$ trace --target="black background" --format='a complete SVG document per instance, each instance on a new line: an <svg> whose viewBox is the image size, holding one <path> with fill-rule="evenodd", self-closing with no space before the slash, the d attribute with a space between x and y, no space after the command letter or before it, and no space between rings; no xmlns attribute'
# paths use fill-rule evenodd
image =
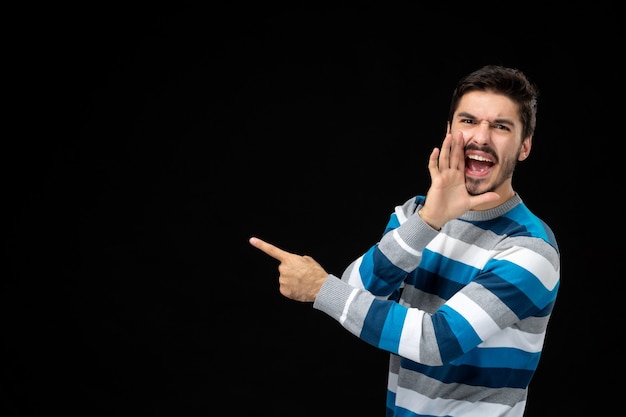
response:
<svg viewBox="0 0 626 417"><path fill-rule="evenodd" d="M442 141L450 96L457 79L481 65L495 63L521 68L540 87L539 118L531 158L519 165L513 184L528 206L554 228L562 253L562 285L539 368L530 388L527 417L591 412L617 398L621 380L614 301L625 269L617 264L623 246L608 241L619 206L611 200L619 188L621 104L612 107L624 74L619 64L623 23L614 8L574 9L550 13L527 6L510 12L472 4L425 11L409 2L385 6L250 5L214 2L211 6L114 6L107 4L22 10L6 18L15 23L5 54L6 82L18 94L9 101L8 124L17 127L4 141L8 273L1 282L3 416L70 415L206 415L217 411L229 415L384 415L387 354L365 344L309 305L287 300L278 293L276 262L249 246L247 239L254 234L290 251L311 255L335 275L378 239L394 206L428 188L427 154Z"/></svg>

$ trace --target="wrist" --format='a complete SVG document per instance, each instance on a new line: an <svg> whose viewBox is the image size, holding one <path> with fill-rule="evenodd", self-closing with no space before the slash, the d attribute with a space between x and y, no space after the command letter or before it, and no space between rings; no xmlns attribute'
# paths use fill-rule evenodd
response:
<svg viewBox="0 0 626 417"><path fill-rule="evenodd" d="M441 229L441 225L439 224L435 221L430 218L427 213L424 213L424 209L423 208L419 210L418 210L417 214L427 225L434 229L438 231Z"/></svg>

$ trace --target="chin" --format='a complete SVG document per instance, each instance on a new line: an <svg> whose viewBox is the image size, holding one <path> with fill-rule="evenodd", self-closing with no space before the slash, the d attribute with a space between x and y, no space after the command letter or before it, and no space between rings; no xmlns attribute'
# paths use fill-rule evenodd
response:
<svg viewBox="0 0 626 417"><path fill-rule="evenodd" d="M466 188L468 193L473 196L483 194L487 192L491 191L482 180L478 180L469 178L466 178Z"/></svg>

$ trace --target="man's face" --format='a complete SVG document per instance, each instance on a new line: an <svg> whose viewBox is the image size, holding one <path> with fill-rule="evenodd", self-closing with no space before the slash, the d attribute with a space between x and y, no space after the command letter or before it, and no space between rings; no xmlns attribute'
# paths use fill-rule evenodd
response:
<svg viewBox="0 0 626 417"><path fill-rule="evenodd" d="M466 186L469 193L473 195L481 194L490 191L495 191L503 197L513 194L511 182L513 172L517 162L525 159L530 151L531 139L521 140L522 125L517 106L513 101L503 95L482 91L472 91L462 96L449 128L451 132L462 131L465 144L465 170Z"/></svg>

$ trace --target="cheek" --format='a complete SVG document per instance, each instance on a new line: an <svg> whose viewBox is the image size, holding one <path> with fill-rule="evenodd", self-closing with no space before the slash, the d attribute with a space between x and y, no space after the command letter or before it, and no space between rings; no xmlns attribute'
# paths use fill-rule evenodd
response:
<svg viewBox="0 0 626 417"><path fill-rule="evenodd" d="M449 129L449 132L454 135L455 135L459 132L463 133L464 143L466 146L467 144L473 136L471 126L469 125L455 125Z"/></svg>

